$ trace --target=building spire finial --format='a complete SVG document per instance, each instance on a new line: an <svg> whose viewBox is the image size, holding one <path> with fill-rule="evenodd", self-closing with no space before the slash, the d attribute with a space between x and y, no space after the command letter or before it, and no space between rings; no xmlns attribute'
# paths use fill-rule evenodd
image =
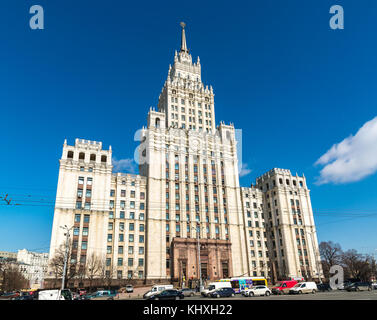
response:
<svg viewBox="0 0 377 320"><path fill-rule="evenodd" d="M182 31L181 44L181 52L184 51L182 52L186 52L188 53L187 45L186 43L185 28L186 24L184 22L180 22L180 26L182 27Z"/></svg>

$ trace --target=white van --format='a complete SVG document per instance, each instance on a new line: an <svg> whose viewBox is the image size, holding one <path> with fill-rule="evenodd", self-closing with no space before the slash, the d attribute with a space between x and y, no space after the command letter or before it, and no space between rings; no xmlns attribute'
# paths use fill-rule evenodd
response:
<svg viewBox="0 0 377 320"><path fill-rule="evenodd" d="M211 293L218 289L223 288L231 288L231 282L229 281L218 281L220 282L215 282L209 283L208 288L205 289L201 292L202 296L209 297Z"/></svg>
<svg viewBox="0 0 377 320"><path fill-rule="evenodd" d="M147 298L153 295L160 293L165 290L168 290L173 289L173 285L154 285L151 289L151 290L147 292L142 296L145 298Z"/></svg>
<svg viewBox="0 0 377 320"><path fill-rule="evenodd" d="M299 283L298 283L288 291L290 292L288 293L292 294L311 293L315 294L318 289L317 286L315 282L301 282Z"/></svg>
<svg viewBox="0 0 377 320"><path fill-rule="evenodd" d="M43 290L38 292L38 300L72 300L72 295L70 290L68 289L61 290L55 289L57 290Z"/></svg>

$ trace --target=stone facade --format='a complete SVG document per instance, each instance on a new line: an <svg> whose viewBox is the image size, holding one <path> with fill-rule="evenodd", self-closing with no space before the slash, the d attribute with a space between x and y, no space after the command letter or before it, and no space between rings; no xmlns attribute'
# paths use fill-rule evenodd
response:
<svg viewBox="0 0 377 320"><path fill-rule="evenodd" d="M139 163L139 176L112 172L111 145L108 150L102 150L102 143L77 139L73 147L64 143L60 167L50 252L52 258L55 251L65 240L64 232L60 227L66 225L73 228L74 258L84 264L92 253L104 258L109 272L114 269L113 278L137 278L152 281L198 279L197 238L201 249L201 268L203 277L211 279L235 276L264 276L275 281L279 278L301 276L314 277L317 273L318 246L309 194L304 177L292 176L289 170L274 169L257 179L256 185L249 188L240 188L236 130L232 124L227 125L221 121L216 128L213 87L202 84L200 58L193 64L191 55L187 49L185 31L183 27L180 51L175 53L173 66L169 66L168 75L158 100L158 110L150 109L147 118L147 126L140 130Z"/></svg>

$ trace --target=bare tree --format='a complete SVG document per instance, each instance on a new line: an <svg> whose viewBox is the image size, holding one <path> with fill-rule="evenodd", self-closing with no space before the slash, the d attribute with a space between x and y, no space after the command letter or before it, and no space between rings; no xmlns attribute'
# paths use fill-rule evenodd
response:
<svg viewBox="0 0 377 320"><path fill-rule="evenodd" d="M103 271L105 272L104 274L106 274L106 272L105 271L107 270L103 270L104 258L102 258L94 253L92 253L87 260L86 267L86 274L88 281L89 279L89 284L90 288L91 288L95 279L100 279Z"/></svg>
<svg viewBox="0 0 377 320"><path fill-rule="evenodd" d="M19 269L18 265L14 263L10 263L4 262L1 264L2 278L2 285L1 290L4 291L9 292L17 290L24 289L29 287L29 280L27 280Z"/></svg>
<svg viewBox="0 0 377 320"><path fill-rule="evenodd" d="M63 275L65 257L66 247L66 243L60 245L60 247L56 250L54 255L49 264L51 269L54 274L56 280L61 279ZM79 265L77 261L77 256L72 255L72 242L69 243L67 261L66 276L66 283L73 279L77 274Z"/></svg>
<svg viewBox="0 0 377 320"><path fill-rule="evenodd" d="M345 252L342 256L342 263L345 269L345 273L346 277L350 277L355 279L359 279L363 281L369 281L373 277L375 277L376 273L376 261L372 256L368 255L364 256L356 251L357 250L352 249Z"/></svg>
<svg viewBox="0 0 377 320"><path fill-rule="evenodd" d="M331 241L327 241L329 242L322 242L320 243L319 248L324 276L329 279L329 271L331 267L332 266L341 264L341 257L343 252L342 251L341 247L338 243L334 243Z"/></svg>
<svg viewBox="0 0 377 320"><path fill-rule="evenodd" d="M105 276L105 285L106 285L109 290L113 280L115 273L116 275L116 270L115 266L111 265L106 269Z"/></svg>

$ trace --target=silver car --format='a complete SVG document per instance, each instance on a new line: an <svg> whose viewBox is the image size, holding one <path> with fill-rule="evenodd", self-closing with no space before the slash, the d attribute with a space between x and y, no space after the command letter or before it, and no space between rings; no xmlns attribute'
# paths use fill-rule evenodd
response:
<svg viewBox="0 0 377 320"><path fill-rule="evenodd" d="M186 288L184 288L179 291L182 292L185 297L191 297L195 295L194 289Z"/></svg>

